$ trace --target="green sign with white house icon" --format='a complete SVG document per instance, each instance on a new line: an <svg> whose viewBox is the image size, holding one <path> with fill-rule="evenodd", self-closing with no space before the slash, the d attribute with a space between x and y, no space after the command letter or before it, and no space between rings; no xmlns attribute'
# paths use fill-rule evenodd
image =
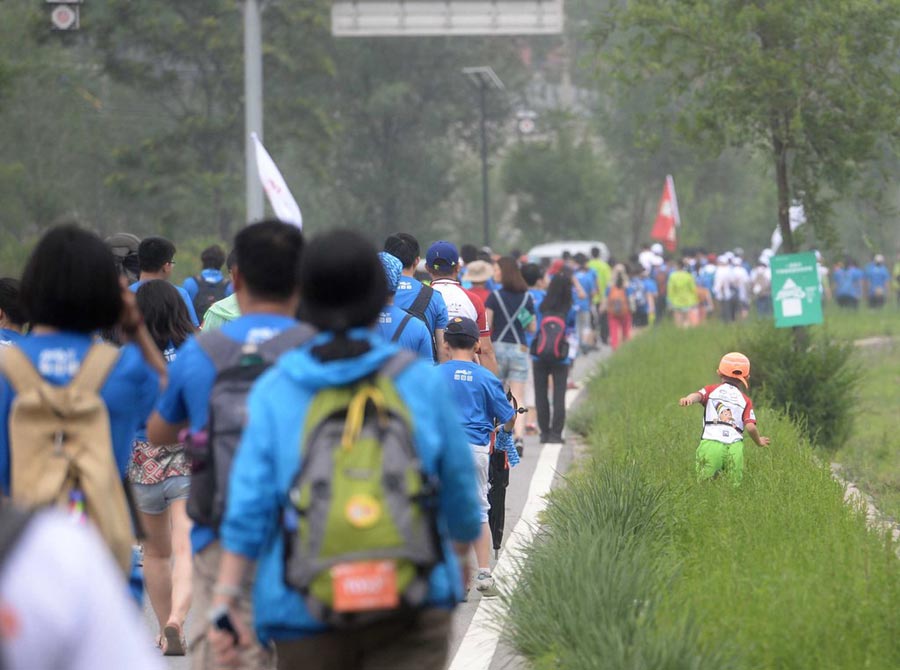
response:
<svg viewBox="0 0 900 670"><path fill-rule="evenodd" d="M814 252L796 254L778 255L771 258L770 265L772 275L771 283L775 320L775 324L777 328L812 325L822 323L823 319L819 281L816 258Z"/></svg>

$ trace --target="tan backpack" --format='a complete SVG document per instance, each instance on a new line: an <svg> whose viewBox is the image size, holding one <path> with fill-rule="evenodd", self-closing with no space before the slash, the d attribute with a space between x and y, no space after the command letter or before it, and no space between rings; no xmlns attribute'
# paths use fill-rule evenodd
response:
<svg viewBox="0 0 900 670"><path fill-rule="evenodd" d="M9 435L11 470L10 494L14 502L27 508L49 505L68 507L72 490L80 490L83 494L86 514L99 531L126 575L130 567L134 532L128 499L114 458L108 412L99 392L119 357L119 350L109 344L95 344L88 351L76 375L67 386L56 386L43 379L25 354L15 346L5 348L0 359L0 368L16 392L9 419Z"/></svg>

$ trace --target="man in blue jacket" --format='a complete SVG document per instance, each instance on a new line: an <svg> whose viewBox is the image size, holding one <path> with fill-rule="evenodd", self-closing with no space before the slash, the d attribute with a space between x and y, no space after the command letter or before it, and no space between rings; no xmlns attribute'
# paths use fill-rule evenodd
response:
<svg viewBox="0 0 900 670"><path fill-rule="evenodd" d="M345 385L375 373L400 350L371 331L387 296L385 275L374 248L363 237L347 231L325 233L308 245L300 269L301 318L322 332L308 344L287 354L258 381L248 400L248 422L232 469L227 507L220 534L224 552L209 618L220 629L209 634L220 664L228 666L252 636L235 620L240 646L227 631L233 599L244 574L256 564L257 576L254 594L255 632L262 644L275 643L279 668L327 669L382 667L395 670L442 667L447 657L452 609L462 596L462 574L469 545L480 534L481 524L473 460L460 419L445 384L433 367L422 361L412 362L394 378L395 389L413 418L413 442L423 471L440 482L436 514L443 556L430 573L425 607L400 613L384 621L349 630L332 629L311 615L300 593L285 585L284 540L280 522L290 489L301 464L301 440L310 403L318 390Z"/></svg>

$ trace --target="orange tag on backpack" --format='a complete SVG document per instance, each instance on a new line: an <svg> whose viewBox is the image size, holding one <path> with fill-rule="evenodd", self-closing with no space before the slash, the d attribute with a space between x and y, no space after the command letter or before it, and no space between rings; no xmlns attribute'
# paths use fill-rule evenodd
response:
<svg viewBox="0 0 900 670"><path fill-rule="evenodd" d="M357 612L395 608L399 606L396 566L393 561L369 561L335 565L331 570L333 589L333 611L338 612Z"/></svg>

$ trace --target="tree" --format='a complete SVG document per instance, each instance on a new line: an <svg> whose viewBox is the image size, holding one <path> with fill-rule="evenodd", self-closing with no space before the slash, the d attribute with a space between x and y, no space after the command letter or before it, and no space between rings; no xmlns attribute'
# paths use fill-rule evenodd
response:
<svg viewBox="0 0 900 670"><path fill-rule="evenodd" d="M232 0L167 0L151 3L136 3L129 0L111 0L102 8L97 6L95 23L87 27L103 57L106 72L114 79L148 96L152 112L163 119L162 127L144 133L116 151L118 170L107 180L122 196L130 198L156 217L155 225L169 231L188 225L199 231L208 230L210 223L221 238L228 239L236 222L244 222L243 44L241 6ZM299 82L328 74L332 69L323 48L328 35L322 20L326 3L319 0L312 3L275 2L268 5L264 18L266 93L272 115L292 128L281 137L305 138L327 136L325 117L315 96L306 96Z"/></svg>
<svg viewBox="0 0 900 670"><path fill-rule="evenodd" d="M504 162L503 182L506 192L518 198L516 222L529 243L582 238L595 239L608 233L607 225L614 198L613 182L606 164L601 160L586 133L578 133L571 118L558 117L544 121L552 128L547 138L518 144L510 150Z"/></svg>
<svg viewBox="0 0 900 670"><path fill-rule="evenodd" d="M511 41L474 38L413 38L388 39L338 40L334 48L336 71L333 103L337 128L330 166L338 219L344 224L360 228L378 239L398 230L410 231L423 238L439 228L439 218L448 211L441 206L454 194L454 166L462 156L461 148L477 146L477 97L474 89L461 72L464 66L490 64L513 91L525 74ZM495 138L498 121L509 118L508 95L488 94L491 136Z"/></svg>
<svg viewBox="0 0 900 670"><path fill-rule="evenodd" d="M727 146L758 148L770 158L777 192L778 220L787 252L795 249L789 225L789 208L794 199L803 203L820 239L832 236L826 222L834 201L850 190L862 164L876 157L880 142L897 140L900 89L895 59L900 45L900 0L850 0L836 4L807 0L724 2L720 0L634 0L614 4L600 21L595 35L602 48L605 64L631 83L653 76L666 83L668 95L662 106L675 109L678 129L694 143L719 150Z"/></svg>

